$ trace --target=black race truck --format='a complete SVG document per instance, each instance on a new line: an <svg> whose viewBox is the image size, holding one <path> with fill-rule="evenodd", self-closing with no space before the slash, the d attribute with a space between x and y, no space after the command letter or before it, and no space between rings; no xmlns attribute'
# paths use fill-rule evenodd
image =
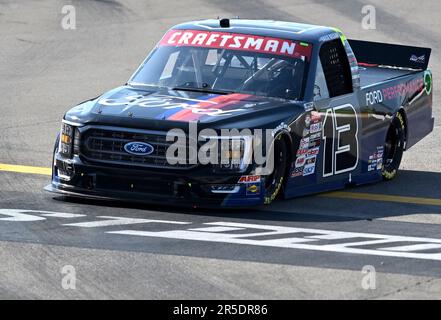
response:
<svg viewBox="0 0 441 320"><path fill-rule="evenodd" d="M433 130L432 101L432 75L428 68L430 49L424 48L347 39L341 31L334 28L278 21L223 19L196 21L177 25L169 30L126 84L76 106L66 113L54 149L52 182L46 189L66 196L100 199L113 199L197 206L250 206L270 203L277 197L288 198L343 188L348 184L357 185L392 179L397 173L403 153ZM206 138L223 146L215 158L223 161L200 162L197 156L204 147ZM261 170L263 165L254 161L253 149L255 145L265 146L273 155L272 170ZM183 152L178 161L170 155L170 147ZM254 135L257 130L271 132L272 139ZM227 139L220 133L226 130L241 132ZM169 140L169 133L174 130L182 133ZM209 137L199 135L205 130L211 132ZM177 149L175 140L182 140Z"/></svg>

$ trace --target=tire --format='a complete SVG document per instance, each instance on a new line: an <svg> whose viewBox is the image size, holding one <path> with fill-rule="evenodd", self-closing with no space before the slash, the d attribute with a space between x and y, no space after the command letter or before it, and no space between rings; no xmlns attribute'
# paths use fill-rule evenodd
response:
<svg viewBox="0 0 441 320"><path fill-rule="evenodd" d="M405 125L403 117L401 113L397 113L392 122L387 133L386 140L384 148L384 157L383 162L382 175L384 180L391 180L395 178L398 172L399 168L402 158L404 150L405 142Z"/></svg>
<svg viewBox="0 0 441 320"><path fill-rule="evenodd" d="M280 193L284 183L287 165L287 154L288 150L285 142L282 138L282 136L278 136L275 140L274 145L274 169L271 175L267 176L266 175L264 188L265 188L264 200L264 204L268 205L274 201Z"/></svg>
<svg viewBox="0 0 441 320"><path fill-rule="evenodd" d="M56 139L55 142L53 151L52 162L52 179L54 178L55 174L54 169L55 171L55 156L58 151L60 139L60 134L58 134Z"/></svg>

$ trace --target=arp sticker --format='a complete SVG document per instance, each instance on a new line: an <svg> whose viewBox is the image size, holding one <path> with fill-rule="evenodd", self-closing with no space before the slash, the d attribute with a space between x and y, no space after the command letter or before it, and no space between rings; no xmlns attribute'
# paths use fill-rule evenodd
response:
<svg viewBox="0 0 441 320"><path fill-rule="evenodd" d="M261 179L261 176L257 175L250 175L246 176L242 176L239 180L238 183L260 183Z"/></svg>

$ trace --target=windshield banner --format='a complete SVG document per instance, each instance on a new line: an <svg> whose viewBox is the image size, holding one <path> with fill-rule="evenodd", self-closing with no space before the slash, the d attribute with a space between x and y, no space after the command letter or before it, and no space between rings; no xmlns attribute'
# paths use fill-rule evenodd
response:
<svg viewBox="0 0 441 320"><path fill-rule="evenodd" d="M309 61L311 54L312 45L291 40L253 35L241 34L222 32L211 32L195 30L169 30L159 43L160 46L188 46L236 50L250 51L269 54L287 56L295 58L305 58Z"/></svg>

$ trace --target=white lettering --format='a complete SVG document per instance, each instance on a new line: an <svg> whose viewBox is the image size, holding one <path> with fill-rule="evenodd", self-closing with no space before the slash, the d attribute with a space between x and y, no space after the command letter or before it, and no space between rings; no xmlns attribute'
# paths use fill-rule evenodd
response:
<svg viewBox="0 0 441 320"><path fill-rule="evenodd" d="M270 51L275 52L277 51L279 45L279 41L277 40L268 40L267 42L264 50L266 51Z"/></svg>
<svg viewBox="0 0 441 320"><path fill-rule="evenodd" d="M289 43L289 42L284 41L282 45L281 52L282 54L286 54L293 55L295 51L295 45L297 45L293 42Z"/></svg>
<svg viewBox="0 0 441 320"><path fill-rule="evenodd" d="M212 33L206 42L206 45L209 46L219 38L219 34Z"/></svg>
<svg viewBox="0 0 441 320"><path fill-rule="evenodd" d="M235 36L233 39L234 43L229 46L231 48L241 48L242 44L241 45L241 40L245 39L245 37L241 36Z"/></svg>
<svg viewBox="0 0 441 320"><path fill-rule="evenodd" d="M168 43L170 44L174 44L176 41L176 36L177 38L180 34L181 36L181 32L174 32L170 38L169 37Z"/></svg>
<svg viewBox="0 0 441 320"><path fill-rule="evenodd" d="M182 36L178 42L178 44L189 44L189 41L192 36L193 36L193 33L191 32L185 32Z"/></svg>
<svg viewBox="0 0 441 320"><path fill-rule="evenodd" d="M244 48L247 49L251 47L252 47L256 50L260 50L261 47L263 43L263 39L257 39L250 37L248 37L244 45Z"/></svg>
<svg viewBox="0 0 441 320"><path fill-rule="evenodd" d="M207 38L208 34L204 33L197 33L192 42L193 45L203 45L203 41Z"/></svg>

